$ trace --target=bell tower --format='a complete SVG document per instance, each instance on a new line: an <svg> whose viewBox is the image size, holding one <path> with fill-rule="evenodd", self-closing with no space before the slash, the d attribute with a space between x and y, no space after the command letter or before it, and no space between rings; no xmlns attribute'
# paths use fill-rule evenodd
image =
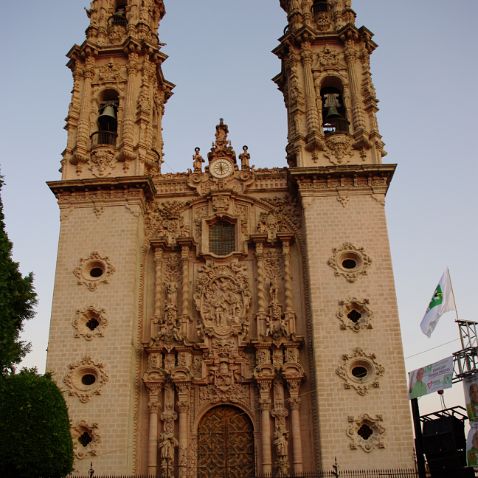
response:
<svg viewBox="0 0 478 478"><path fill-rule="evenodd" d="M274 52L281 59L281 72L273 79L284 95L288 118L288 142L286 148L290 185L295 186L302 209L302 218L306 292L307 348L313 358L311 380L314 391L313 429L316 463L323 467L331 466L337 456L347 468L373 468L412 467L413 461L409 407L406 393L405 372L385 212L385 199L396 165L381 163L385 153L376 118L377 100L371 77L370 56L376 47L369 29L355 26L356 13L351 8L351 0L279 0L287 16L287 26Z"/></svg>
<svg viewBox="0 0 478 478"><path fill-rule="evenodd" d="M287 159L290 167L320 166L334 164L380 164L385 152L376 120L377 102L370 72L370 56L376 46L372 39L372 33L364 27L355 27L355 13L350 7L350 0L280 0L280 4L287 14L288 22L284 35L280 39L280 45L273 51L282 61L282 71L274 80L283 93L288 115L288 132Z"/></svg>
<svg viewBox="0 0 478 478"><path fill-rule="evenodd" d="M91 461L96 471L131 474L138 468L137 444L138 436L139 379L142 317L144 313L144 213L155 192L154 182L160 175L163 152L162 121L165 104L172 93L173 85L164 78L161 67L167 57L162 51L157 31L165 12L163 0L93 0L87 12L90 21L83 44L73 46L67 55L73 76L72 98L66 119L67 143L61 163L61 180L47 183L57 199L60 210L60 231L50 331L47 367L66 396L72 427L76 471L87 475Z"/></svg>
<svg viewBox="0 0 478 478"><path fill-rule="evenodd" d="M171 95L173 85L164 79L161 66L167 56L160 51L161 46L157 33L160 21L165 12L162 0L94 0L87 12L90 22L86 32L86 40L81 46L75 45L68 53L69 60L68 65L72 72L74 81L72 96L65 127L68 133L67 146L63 154L62 179L73 179L112 176L154 175L160 173L163 143L161 126L165 103Z"/></svg>

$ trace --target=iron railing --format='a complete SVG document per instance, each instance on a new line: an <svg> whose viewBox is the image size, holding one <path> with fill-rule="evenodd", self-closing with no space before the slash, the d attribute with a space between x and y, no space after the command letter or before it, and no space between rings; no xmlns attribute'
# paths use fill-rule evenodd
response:
<svg viewBox="0 0 478 478"><path fill-rule="evenodd" d="M298 474L279 474L275 473L267 474L260 474L248 478L418 478L418 472L414 469L379 469L357 470L346 470L337 469L329 471L317 471ZM112 475L94 474L84 475L71 474L66 478L161 478L161 474L153 475ZM174 478L172 475L170 478Z"/></svg>
<svg viewBox="0 0 478 478"><path fill-rule="evenodd" d="M113 145L113 147L116 143L117 134L115 132L103 131L96 131L98 132L94 132L91 136L91 142L93 146L104 145Z"/></svg>

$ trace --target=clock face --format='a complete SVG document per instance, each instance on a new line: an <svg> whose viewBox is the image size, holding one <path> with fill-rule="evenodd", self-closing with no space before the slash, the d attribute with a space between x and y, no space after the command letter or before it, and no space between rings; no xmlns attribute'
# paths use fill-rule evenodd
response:
<svg viewBox="0 0 478 478"><path fill-rule="evenodd" d="M232 174L233 170L233 165L226 159L216 159L210 167L211 173L214 177L219 178L224 178Z"/></svg>

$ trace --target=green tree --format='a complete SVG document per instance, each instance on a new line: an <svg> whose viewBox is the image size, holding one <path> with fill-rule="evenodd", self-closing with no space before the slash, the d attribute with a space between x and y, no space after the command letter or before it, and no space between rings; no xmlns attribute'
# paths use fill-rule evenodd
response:
<svg viewBox="0 0 478 478"><path fill-rule="evenodd" d="M0 374L4 375L14 370L14 366L19 363L29 350L29 345L19 339L19 335L22 330L24 320L34 317L34 307L36 303L36 294L33 287L33 277L31 273L23 278L19 270L19 265L12 260L12 244L9 240L5 230L3 207L1 192L3 185L3 179L0 175Z"/></svg>
<svg viewBox="0 0 478 478"><path fill-rule="evenodd" d="M60 478L71 472L73 460L72 441L70 433L67 409L63 396L48 374L40 377L34 370L24 370L17 374L12 374L0 378L0 422L1 426L0 441L0 475L4 478Z"/></svg>
<svg viewBox="0 0 478 478"><path fill-rule="evenodd" d="M36 300L32 274L23 277L16 262L11 257L12 247L5 230L1 191L4 179L0 175L0 477L5 478L61 478L72 470L73 455L68 414L64 399L58 387L54 384L49 375L41 376L34 370L24 370L16 375L15 367L29 350L29 345L21 341L19 337L24 321L33 317Z"/></svg>

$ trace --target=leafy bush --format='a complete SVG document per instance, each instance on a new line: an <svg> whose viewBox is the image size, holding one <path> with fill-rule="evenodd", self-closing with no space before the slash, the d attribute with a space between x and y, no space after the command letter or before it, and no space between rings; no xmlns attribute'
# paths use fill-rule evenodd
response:
<svg viewBox="0 0 478 478"><path fill-rule="evenodd" d="M60 391L48 375L40 376L33 370L26 370L14 375L0 376L0 475L4 478L59 478L65 476L72 470L73 456L69 422L65 401Z"/></svg>

